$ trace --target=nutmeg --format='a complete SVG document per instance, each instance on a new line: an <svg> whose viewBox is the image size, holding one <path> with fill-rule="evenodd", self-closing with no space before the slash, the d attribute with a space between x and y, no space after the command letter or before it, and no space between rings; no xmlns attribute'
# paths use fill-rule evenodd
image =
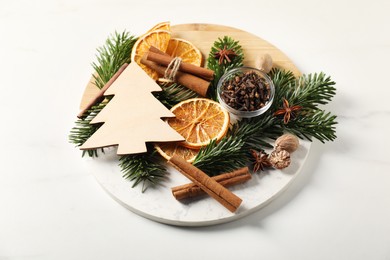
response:
<svg viewBox="0 0 390 260"><path fill-rule="evenodd" d="M285 150L274 150L269 156L269 161L272 165L273 167L277 169L281 169L285 168L289 166L291 162L290 155L290 153Z"/></svg>
<svg viewBox="0 0 390 260"><path fill-rule="evenodd" d="M290 153L292 153L298 149L299 145L299 141L298 137L292 134L284 134L275 140L275 150L285 150Z"/></svg>
<svg viewBox="0 0 390 260"><path fill-rule="evenodd" d="M271 70L273 65L273 61L271 56L268 54L264 54L260 56L258 56L255 60L255 67L260 70L266 73L269 73Z"/></svg>

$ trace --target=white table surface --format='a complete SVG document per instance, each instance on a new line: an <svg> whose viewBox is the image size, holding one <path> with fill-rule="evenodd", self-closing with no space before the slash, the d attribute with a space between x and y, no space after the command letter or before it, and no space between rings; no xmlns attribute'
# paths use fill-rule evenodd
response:
<svg viewBox="0 0 390 260"><path fill-rule="evenodd" d="M194 1L184 5L178 1L98 1L0 0L0 31L1 113L0 188L0 259L265 259L390 259L390 141L389 77L390 45L390 2L386 0L360 1L329 0L325 1L252 1L220 4L209 1ZM130 212L107 195L91 175L87 173L79 153L66 139L73 124L85 83L88 81L96 47L100 46L110 33L126 29L138 36L156 23L167 20L174 24L198 22L221 24L242 29L264 38L284 51L304 73L325 71L337 82L337 96L326 109L338 115L337 141L324 144L314 142L305 167L289 189L270 204L256 213L234 222L210 227L194 228L175 227L154 222Z"/></svg>

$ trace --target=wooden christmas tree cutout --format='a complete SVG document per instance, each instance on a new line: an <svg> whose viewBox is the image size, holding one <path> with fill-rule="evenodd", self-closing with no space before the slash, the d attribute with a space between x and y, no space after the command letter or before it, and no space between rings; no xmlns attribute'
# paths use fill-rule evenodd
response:
<svg viewBox="0 0 390 260"><path fill-rule="evenodd" d="M105 107L91 122L91 124L100 123L104 124L79 148L83 150L118 145L117 155L122 155L127 154L142 153L147 151L145 142L155 142L182 141L185 139L160 118L173 117L175 115L171 112L150 93L161 90L160 86L151 79L137 64L133 62L128 66L105 93L105 96L114 95L110 101Z"/></svg>

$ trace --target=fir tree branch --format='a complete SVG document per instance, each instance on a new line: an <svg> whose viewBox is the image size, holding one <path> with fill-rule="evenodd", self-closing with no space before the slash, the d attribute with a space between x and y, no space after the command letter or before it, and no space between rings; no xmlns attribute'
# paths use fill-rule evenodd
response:
<svg viewBox="0 0 390 260"><path fill-rule="evenodd" d="M311 141L313 137L322 142L323 143L326 141L332 141L336 139L336 132L335 125L337 124L336 120L337 116L333 115L329 112L326 112L322 110L316 109L304 115L298 117L294 120L290 122L286 125L284 125L284 129L287 131L295 134L302 139L305 138Z"/></svg>
<svg viewBox="0 0 390 260"><path fill-rule="evenodd" d="M295 78L292 72L282 70L274 68L271 72L270 76L274 83L275 87L275 93L274 102L271 107L270 111L275 111L282 106L283 98L285 98L289 101L290 105L301 105L305 110L318 109L318 105L324 105L331 101L336 92L335 85L336 83L323 73L317 73L305 75Z"/></svg>
<svg viewBox="0 0 390 260"><path fill-rule="evenodd" d="M193 163L193 165L197 167L206 173L211 176L217 175L221 173L231 171L241 167L244 167L247 162L247 158L244 149L242 149L244 145L244 141L238 138L230 137L226 137L221 140L218 144L215 140L211 141L208 145L200 150Z"/></svg>
<svg viewBox="0 0 390 260"><path fill-rule="evenodd" d="M270 113L266 113L263 115L258 117L250 118L245 118L239 121L233 125L228 135L241 139L245 141L245 149L247 150L251 149L260 150L264 149L266 147L271 148L272 146L269 142L269 140L273 140L279 137L283 132L283 130L280 126L280 122Z"/></svg>
<svg viewBox="0 0 390 260"><path fill-rule="evenodd" d="M193 164L211 176L219 174L223 172L232 171L246 165L249 161L250 158L249 149L262 150L266 147L273 147L268 142L269 139L275 139L283 133L283 131L278 122L273 116L269 115L267 116L248 119L243 119L234 124L230 130L227 136L217 143L213 141L205 147L200 150Z"/></svg>
<svg viewBox="0 0 390 260"><path fill-rule="evenodd" d="M222 76L224 74L229 70L239 67L243 66L244 55L241 45L239 45L239 41L236 41L230 37L224 36L222 39L220 38L216 41L214 43L207 59L207 68L214 71L214 79L211 81L210 86L208 91L208 95L211 99L216 100L217 98L217 85L219 80ZM233 50L236 55L231 60L231 62L224 62L220 65L217 58L216 59L214 54L225 47L229 50Z"/></svg>
<svg viewBox="0 0 390 260"><path fill-rule="evenodd" d="M90 136L94 133L100 128L102 124L91 124L92 119L104 108L107 103L107 99L106 101L100 103L94 106L87 111L88 116L85 118L76 120L75 125L71 130L69 136L69 141L74 144L78 147L85 143ZM87 155L91 157L97 157L97 148L92 150L83 150L82 156Z"/></svg>
<svg viewBox="0 0 390 260"><path fill-rule="evenodd" d="M287 73L276 69L272 71L271 78L273 77L277 95L274 100L275 105L270 112L274 112L278 108L282 107L283 98L286 98L291 105L298 105L302 107L297 116L291 120L286 124L279 124L286 131L292 132L301 138L305 138L309 140L315 138L322 142L329 141L333 141L336 137L335 130L336 116L324 112L317 106L326 104L332 100L336 92L335 83L331 78L323 73L317 73L305 75L293 80Z"/></svg>
<svg viewBox="0 0 390 260"><path fill-rule="evenodd" d="M269 75L275 85L276 85L280 88L282 88L287 87L295 82L296 78L292 72L282 69L276 68L274 67L269 73Z"/></svg>
<svg viewBox="0 0 390 260"><path fill-rule="evenodd" d="M270 72L269 75L273 82L275 87L275 90L274 101L271 106L269 110L270 111L274 112L278 109L280 105L280 101L282 101L289 89L293 88L293 84L294 85L296 81L296 77L294 75L291 71L282 70L277 68L273 68Z"/></svg>
<svg viewBox="0 0 390 260"><path fill-rule="evenodd" d="M98 54L96 56L97 62L93 62L92 66L96 74L94 74L95 83L98 88L102 88L112 77L124 63L131 63L131 54L132 48L137 39L135 36L130 35L125 31L120 34L116 32L108 38L103 46L97 49Z"/></svg>
<svg viewBox="0 0 390 260"><path fill-rule="evenodd" d="M286 93L287 94L286 98L294 104L298 104L302 106L307 109L318 109L318 105L322 105L326 104L331 101L334 95L336 90L334 86L335 82L333 81L323 73L315 73L313 74L304 75L298 78L295 85L291 90Z"/></svg>
<svg viewBox="0 0 390 260"><path fill-rule="evenodd" d="M144 192L149 186L153 186L158 184L164 179L167 172L165 167L160 163L156 157L156 151L139 154L131 154L125 155L120 157L120 163L119 165L123 174L123 177L133 182L132 188L134 187L141 183L142 183L142 192Z"/></svg>
<svg viewBox="0 0 390 260"><path fill-rule="evenodd" d="M153 95L162 103L169 109L178 103L185 100L192 98L199 97L199 95L193 91L179 84L175 83L165 83L160 85L163 91L159 92L154 92Z"/></svg>

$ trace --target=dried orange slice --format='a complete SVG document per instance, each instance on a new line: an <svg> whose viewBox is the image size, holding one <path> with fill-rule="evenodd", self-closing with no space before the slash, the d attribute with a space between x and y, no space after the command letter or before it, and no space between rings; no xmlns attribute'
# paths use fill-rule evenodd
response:
<svg viewBox="0 0 390 260"><path fill-rule="evenodd" d="M173 155L177 155L181 157L187 161L187 162L192 163L194 160L199 151L200 150L184 147L177 143L168 142L166 143L156 143L155 146L156 149L159 153L162 156L166 159L169 160Z"/></svg>
<svg viewBox="0 0 390 260"><path fill-rule="evenodd" d="M194 46L191 42L182 39L176 38L171 38L169 42L168 46L166 50L166 53L173 57L178 57L182 58L182 61L188 63L198 66L201 66L202 62L202 55L199 49Z"/></svg>
<svg viewBox="0 0 390 260"><path fill-rule="evenodd" d="M170 22L169 21L167 22L162 22L157 24L149 30L148 29L147 33L157 30L165 30L169 31L171 30L170 26Z"/></svg>
<svg viewBox="0 0 390 260"><path fill-rule="evenodd" d="M181 144L186 147L198 149L208 144L212 140L216 139L218 141L224 136L225 136L228 129L230 120L228 112L218 103L212 100L204 98L193 98L181 102L170 109L176 117L167 119L168 124L187 140Z"/></svg>
<svg viewBox="0 0 390 260"><path fill-rule="evenodd" d="M158 78L158 73L153 70L142 64L141 61L142 58L145 53L148 52L150 47L153 46L165 52L168 46L171 35L171 31L161 30L154 30L142 36L138 39L134 45L132 50L131 57L132 62L136 62L149 76L155 80L159 79Z"/></svg>

